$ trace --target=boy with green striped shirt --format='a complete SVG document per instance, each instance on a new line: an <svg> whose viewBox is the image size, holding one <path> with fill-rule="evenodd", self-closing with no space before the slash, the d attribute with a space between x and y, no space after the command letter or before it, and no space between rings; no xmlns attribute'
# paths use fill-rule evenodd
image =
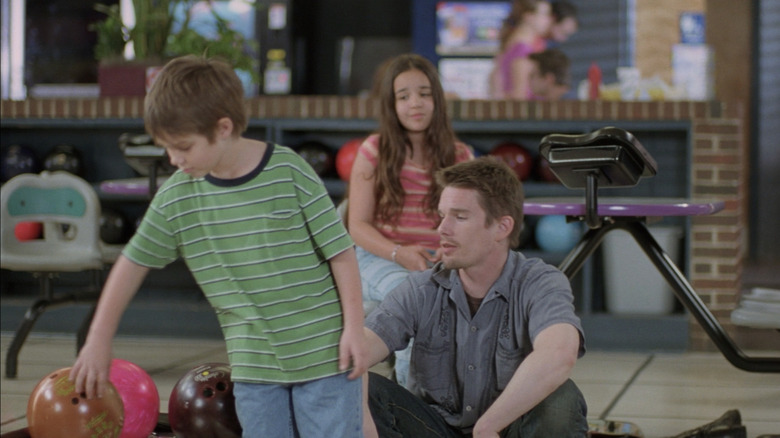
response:
<svg viewBox="0 0 780 438"><path fill-rule="evenodd" d="M333 430L336 436L361 436L361 375L365 372L360 281L353 244L322 183L310 166L288 147L241 137L248 124L241 84L230 66L224 63L190 56L174 59L161 72L145 100L145 128L167 152L172 164L179 169L160 187L138 229L109 274L86 342L70 374L78 389L91 397L101 394L107 380L111 357L110 344L122 314L150 269L161 268L181 257L215 310L226 341L236 399L236 408L245 436L318 436L324 430Z"/></svg>

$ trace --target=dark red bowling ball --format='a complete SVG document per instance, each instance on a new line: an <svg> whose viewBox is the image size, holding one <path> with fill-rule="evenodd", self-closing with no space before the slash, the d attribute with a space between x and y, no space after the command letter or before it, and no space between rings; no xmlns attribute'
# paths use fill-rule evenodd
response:
<svg viewBox="0 0 780 438"><path fill-rule="evenodd" d="M62 438L85 437L115 438L120 436L124 422L123 401L113 385L109 381L102 398L87 399L84 394L75 393L75 383L69 380L70 367L54 371L42 379L33 390L28 401L27 414L29 433L32 438Z"/></svg>
<svg viewBox="0 0 780 438"><path fill-rule="evenodd" d="M222 363L206 363L189 370L177 383L170 394L168 409L168 417L171 428L177 438L198 438L203 437L226 438L240 438L243 433L236 414L230 365Z"/></svg>
<svg viewBox="0 0 780 438"><path fill-rule="evenodd" d="M295 148L296 152L304 158L311 166L318 175L322 177L327 176L332 173L335 167L335 152L325 144L317 141L306 141Z"/></svg>
<svg viewBox="0 0 780 438"><path fill-rule="evenodd" d="M535 172L536 178L540 181L546 182L550 182L559 183L559 179L553 172L550 168L549 161L540 155L536 158Z"/></svg>
<svg viewBox="0 0 780 438"><path fill-rule="evenodd" d="M351 173L352 166L357 155L357 151L364 140L363 138L354 138L344 143L338 151L336 157L336 167L339 177L344 181L349 181Z"/></svg>
<svg viewBox="0 0 780 438"><path fill-rule="evenodd" d="M530 178L534 165L532 154L524 147L521 144L513 142L502 142L493 148L490 152L491 155L499 157L503 160L510 166L521 181L525 181Z"/></svg>

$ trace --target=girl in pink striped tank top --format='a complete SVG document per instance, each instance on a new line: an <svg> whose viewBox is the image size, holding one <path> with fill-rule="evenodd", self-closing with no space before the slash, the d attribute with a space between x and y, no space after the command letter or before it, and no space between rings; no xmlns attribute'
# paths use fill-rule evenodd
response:
<svg viewBox="0 0 780 438"><path fill-rule="evenodd" d="M474 157L471 149L457 139L447 114L444 94L437 71L431 62L419 55L407 54L396 57L385 64L379 88L381 106L379 131L367 138L358 151L351 173L348 196L348 229L357 246L358 260L362 282L364 302L379 302L413 270L423 270L438 260L439 237L436 228L438 224L437 207L440 189L434 182L433 174L440 169ZM400 356L397 356L396 373L400 384L405 378L399 368Z"/></svg>

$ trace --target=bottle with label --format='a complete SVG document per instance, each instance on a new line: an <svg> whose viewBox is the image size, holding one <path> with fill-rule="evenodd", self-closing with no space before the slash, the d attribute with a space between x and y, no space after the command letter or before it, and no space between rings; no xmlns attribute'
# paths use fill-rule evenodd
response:
<svg viewBox="0 0 780 438"><path fill-rule="evenodd" d="M264 73L263 90L265 94L289 94L291 90L291 71L285 64L286 52L281 49L272 49L267 52L268 64Z"/></svg>
<svg viewBox="0 0 780 438"><path fill-rule="evenodd" d="M589 99L594 100L600 98L600 88L602 80L602 73L600 68L594 61L590 67L588 71L589 93Z"/></svg>

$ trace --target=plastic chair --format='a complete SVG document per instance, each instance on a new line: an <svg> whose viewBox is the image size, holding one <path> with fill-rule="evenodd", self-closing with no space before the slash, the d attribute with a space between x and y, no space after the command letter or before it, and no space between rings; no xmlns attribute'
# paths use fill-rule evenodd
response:
<svg viewBox="0 0 780 438"><path fill-rule="evenodd" d="M780 357L749 357L738 348L698 295L682 273L657 242L645 225L647 217L710 215L724 208L723 202L697 202L686 199L613 199L599 203L598 188L635 186L641 178L655 176L658 165L635 137L622 129L606 127L587 134L577 135L551 134L543 138L540 145L540 155L549 162L551 170L567 188L585 188L585 200L527 199L525 203L525 214L566 214L570 219L586 221L589 229L560 265L559 269L570 278L574 277L587 259L598 247L608 232L617 229L626 230L636 241L673 290L676 296L694 317L728 361L738 368L753 372L780 372Z"/></svg>
<svg viewBox="0 0 780 438"><path fill-rule="evenodd" d="M31 272L39 281L39 297L29 308L16 332L6 357L6 378L16 378L18 355L21 348L39 316L49 309L85 301L94 303L99 295L102 282L102 271L106 264L114 261L121 250L121 246L103 244L100 239L100 204L96 193L86 181L70 173L59 171L37 174L22 174L11 179L0 188L1 219L0 226L0 268L9 270ZM58 273L91 271L91 283L85 290L57 294L54 290L54 279ZM42 237L21 241L15 235L16 225L25 222L42 223ZM95 307L83 322L77 335L77 350L83 345Z"/></svg>

